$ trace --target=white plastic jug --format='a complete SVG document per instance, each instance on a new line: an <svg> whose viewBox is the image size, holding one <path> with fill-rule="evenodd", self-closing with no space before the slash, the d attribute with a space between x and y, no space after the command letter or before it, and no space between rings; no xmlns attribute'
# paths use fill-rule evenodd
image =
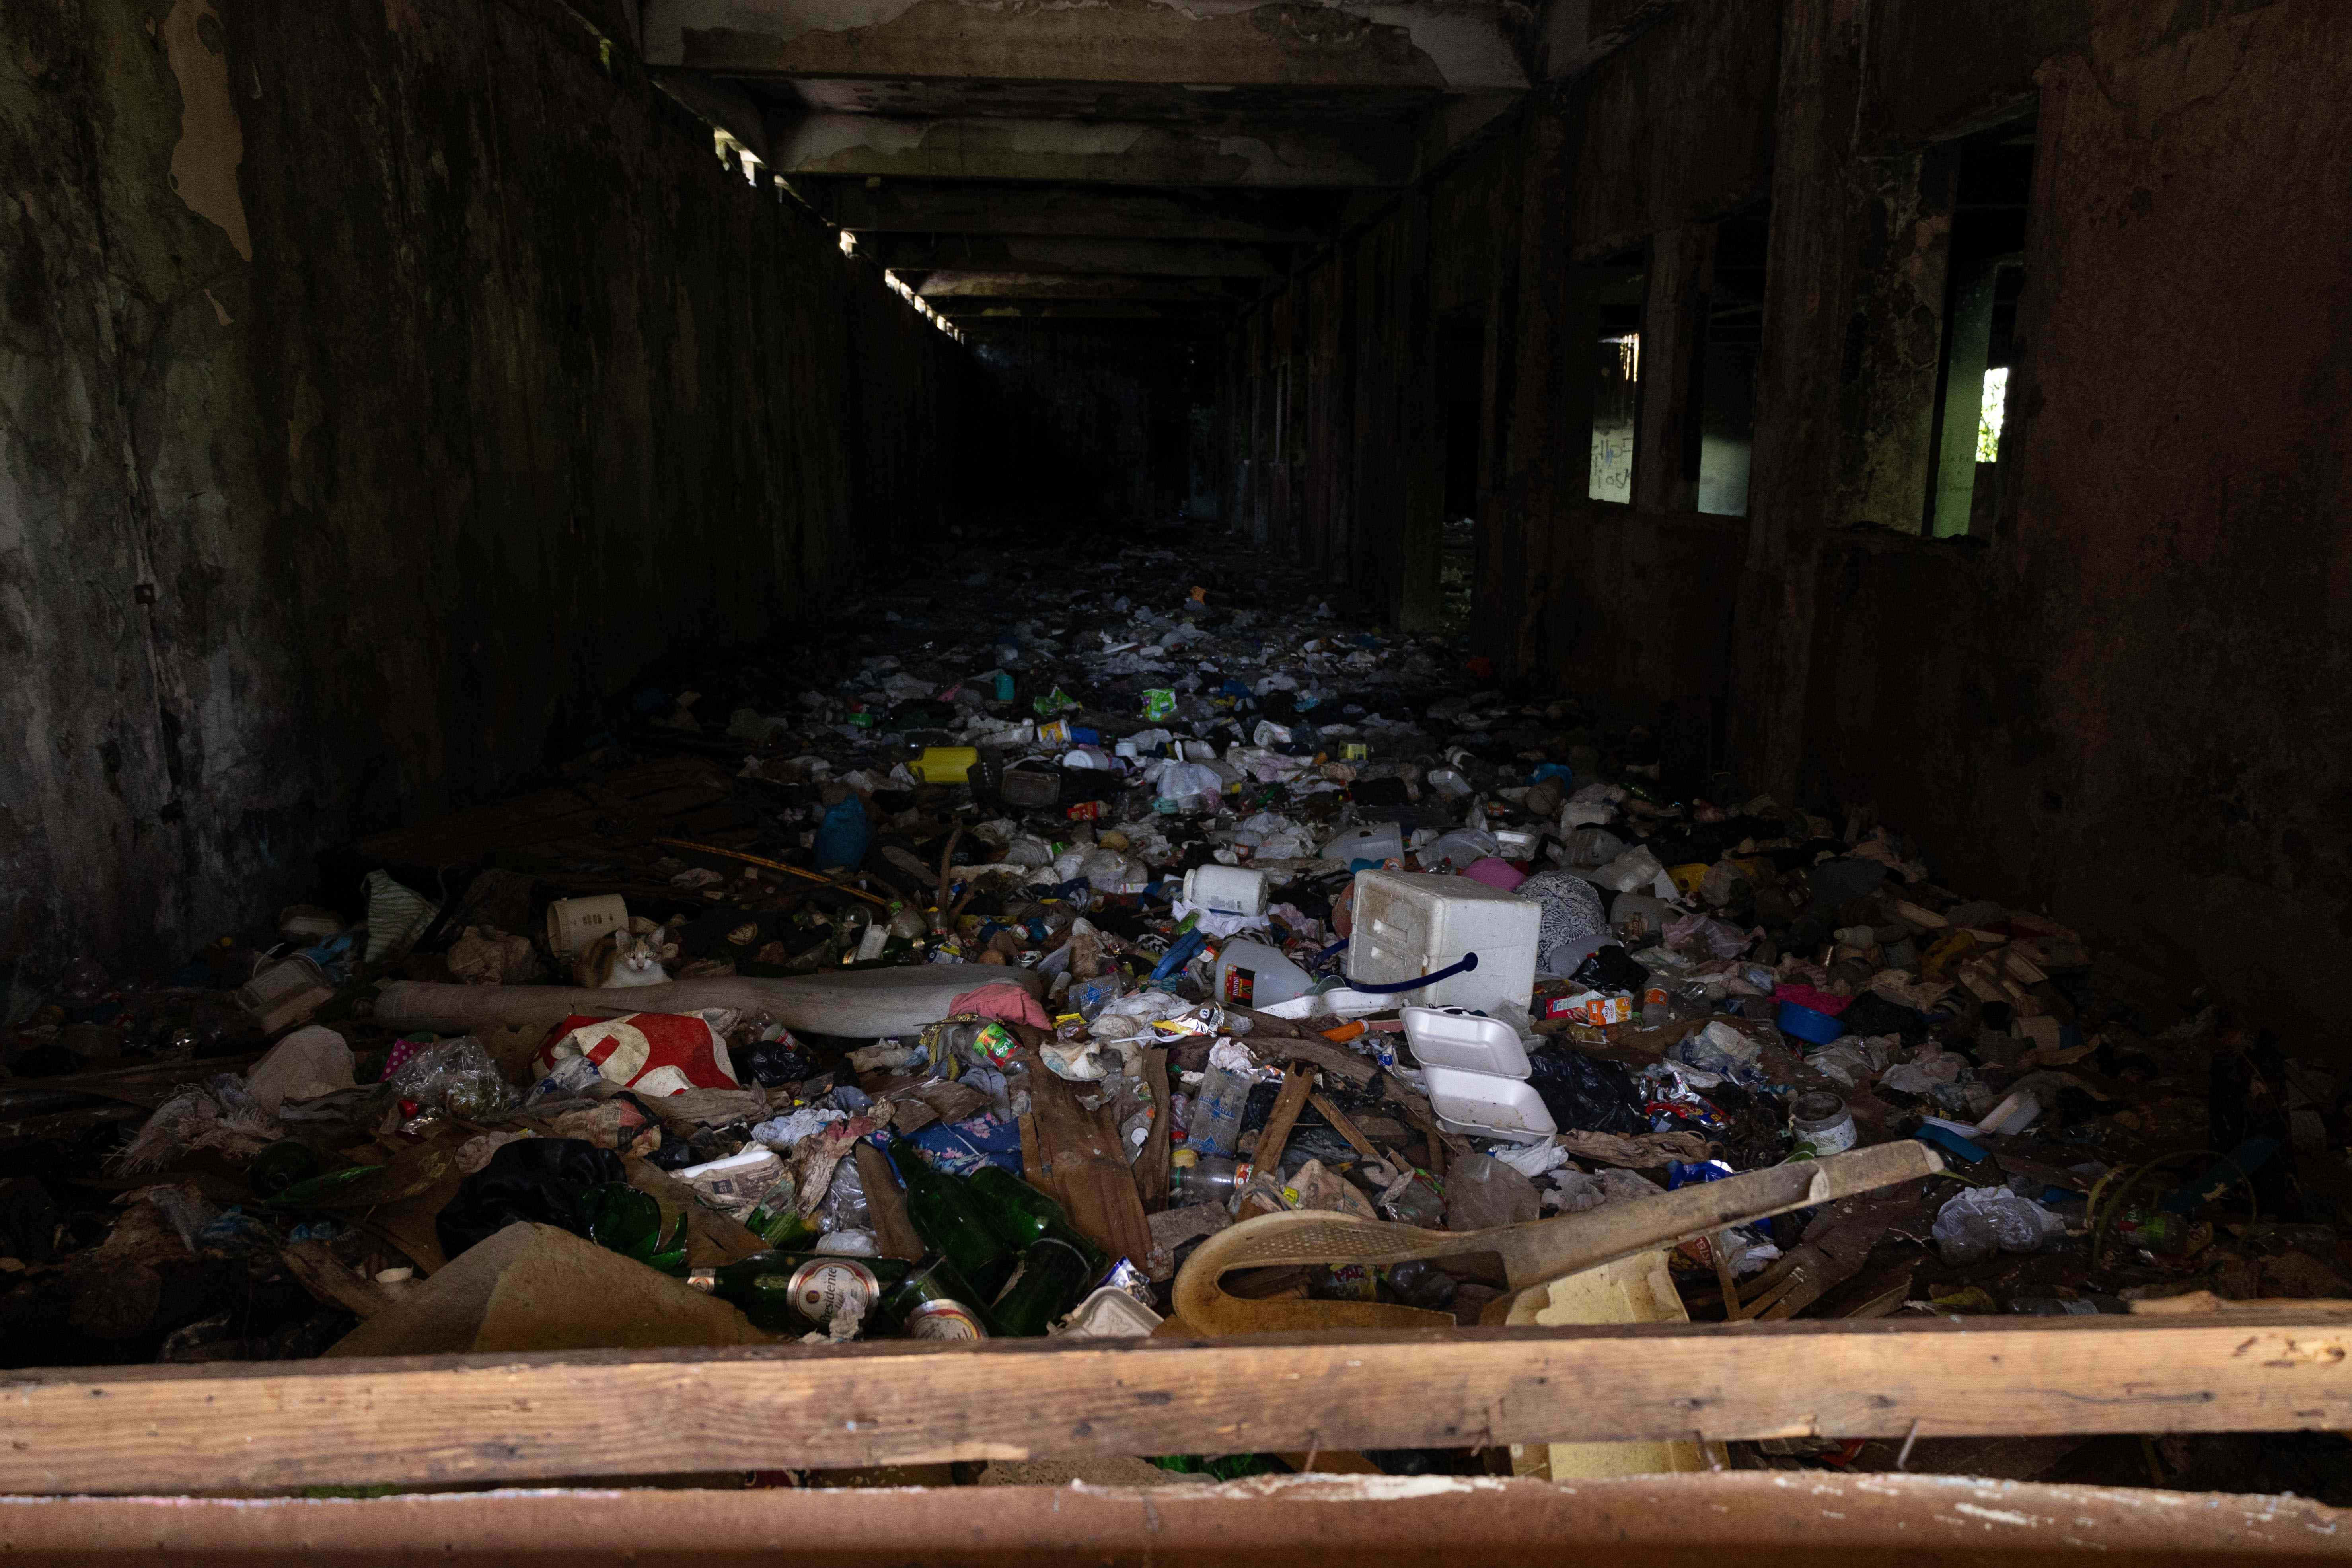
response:
<svg viewBox="0 0 2352 1568"><path fill-rule="evenodd" d="M1393 822L1360 826L1343 831L1327 843L1322 851L1323 858L1349 864L1360 860L1369 860L1378 866L1392 858L1401 858L1404 852L1404 842L1401 826Z"/></svg>
<svg viewBox="0 0 2352 1568"><path fill-rule="evenodd" d="M1182 885L1184 901L1219 914L1254 918L1265 914L1269 899L1265 872L1256 869L1207 863L1186 872Z"/></svg>
<svg viewBox="0 0 2352 1568"><path fill-rule="evenodd" d="M1226 942L1218 956L1215 999L1222 1004L1262 1009L1304 995L1314 984L1311 976L1276 948L1264 942L1235 939Z"/></svg>
<svg viewBox="0 0 2352 1568"><path fill-rule="evenodd" d="M553 900L547 908L547 937L550 949L559 960L579 953L605 932L627 929L630 918L624 899L619 893Z"/></svg>

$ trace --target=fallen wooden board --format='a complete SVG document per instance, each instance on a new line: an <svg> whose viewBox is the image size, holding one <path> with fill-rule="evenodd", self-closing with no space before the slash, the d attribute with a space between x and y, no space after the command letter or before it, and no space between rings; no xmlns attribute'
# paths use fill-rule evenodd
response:
<svg viewBox="0 0 2352 1568"><path fill-rule="evenodd" d="M2345 1428L2352 1424L2352 1321L2339 1316L2252 1310L2172 1318L1789 1321L1272 1335L1224 1341L1003 1341L974 1344L889 1341L817 1348L574 1352L18 1371L0 1383L0 1491L41 1492L467 1481L725 1469L850 1467L989 1458L1807 1436L1880 1436Z"/></svg>
<svg viewBox="0 0 2352 1568"><path fill-rule="evenodd" d="M1132 1170L1108 1108L1088 1110L1078 1103L1079 1088L1048 1071L1033 1045L1024 1047L1033 1108L1031 1121L1038 1147L1034 1163L1024 1141L1024 1167L1034 1183L1059 1200L1076 1228L1115 1259L1127 1258L1141 1265L1151 1247L1150 1228Z"/></svg>
<svg viewBox="0 0 2352 1568"><path fill-rule="evenodd" d="M1305 1475L1217 1485L456 1492L365 1499L17 1498L0 1509L0 1539L11 1552L45 1563L120 1563L134 1559L210 1563L625 1563L646 1568L777 1563L782 1543L801 1568L919 1563L948 1568L1035 1568L1181 1563L1192 1568L1320 1563L1457 1568L1464 1564L1604 1561L1615 1568L1819 1568L1825 1563L1927 1568L2098 1562L2104 1568L2212 1562L2341 1563L2352 1551L2352 1512L2299 1499L1909 1476L1754 1472L1626 1477L1559 1486L1524 1479Z"/></svg>

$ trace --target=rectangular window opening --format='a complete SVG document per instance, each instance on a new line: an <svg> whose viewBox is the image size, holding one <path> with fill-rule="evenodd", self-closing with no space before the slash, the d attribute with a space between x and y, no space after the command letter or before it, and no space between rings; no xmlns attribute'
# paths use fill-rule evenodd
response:
<svg viewBox="0 0 2352 1568"><path fill-rule="evenodd" d="M1598 334L1592 373L1590 499L1630 506L1633 500L1635 437L1639 423L1642 367L1642 328L1647 291L1647 271L1643 267L1620 265L1593 269Z"/></svg>
<svg viewBox="0 0 2352 1568"><path fill-rule="evenodd" d="M1704 309L1704 344L1698 365L1696 480L1698 512L1741 517L1748 513L1749 477L1755 433L1757 377L1762 345L1769 206L1761 204L1722 220L1717 229L1711 283Z"/></svg>
<svg viewBox="0 0 2352 1568"><path fill-rule="evenodd" d="M2025 285L2025 228L2032 185L2036 126L2031 119L2008 124L1958 143L1948 151L1957 160L1943 351L1935 426L1935 465L1926 519L1932 537L1990 537L2000 513L2010 432L2011 374L2019 357L2018 308Z"/></svg>

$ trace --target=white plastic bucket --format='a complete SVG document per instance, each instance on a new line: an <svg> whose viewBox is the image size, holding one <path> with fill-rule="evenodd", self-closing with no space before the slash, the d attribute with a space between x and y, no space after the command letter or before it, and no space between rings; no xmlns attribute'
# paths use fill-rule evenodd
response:
<svg viewBox="0 0 2352 1568"><path fill-rule="evenodd" d="M627 929L629 919L624 898L618 893L554 900L547 910L547 933L550 951L559 959L572 957L606 932Z"/></svg>

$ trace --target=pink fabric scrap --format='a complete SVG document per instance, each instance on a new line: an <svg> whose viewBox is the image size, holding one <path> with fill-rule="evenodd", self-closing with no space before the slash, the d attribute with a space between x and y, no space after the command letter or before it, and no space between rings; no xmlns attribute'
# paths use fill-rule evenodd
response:
<svg viewBox="0 0 2352 1568"><path fill-rule="evenodd" d="M946 1011L946 1016L975 1015L1002 1021L1024 1024L1048 1030L1053 1024L1037 1002L1024 986L1009 982L997 982L955 996Z"/></svg>
<svg viewBox="0 0 2352 1568"><path fill-rule="evenodd" d="M1775 986L1774 996L1775 1002L1792 1003L1832 1017L1840 1016L1853 1003L1853 997L1822 991L1809 985L1783 984Z"/></svg>

